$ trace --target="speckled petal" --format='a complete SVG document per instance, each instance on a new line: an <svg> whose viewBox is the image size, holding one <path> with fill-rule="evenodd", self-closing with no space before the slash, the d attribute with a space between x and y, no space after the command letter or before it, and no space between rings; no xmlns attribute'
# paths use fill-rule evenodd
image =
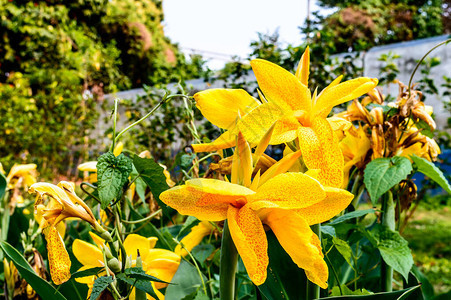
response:
<svg viewBox="0 0 451 300"><path fill-rule="evenodd" d="M202 91L195 94L194 97L197 106L205 118L206 118L213 124L221 128L229 130L236 126L237 119L240 115L243 116L254 107L255 107L260 103L256 99L248 94L245 90L239 89L207 89L209 90Z"/></svg>
<svg viewBox="0 0 451 300"><path fill-rule="evenodd" d="M236 134L231 132L232 131L227 131L222 134L215 140L213 142L200 144L191 144L192 148L193 146L194 152L211 152L219 150L224 149L230 148L236 145Z"/></svg>
<svg viewBox="0 0 451 300"><path fill-rule="evenodd" d="M324 186L341 187L343 176L343 155L338 145L338 139L334 134L329 123L326 119L318 118L313 120L311 127L301 127L298 132L299 146L302 152L304 163L310 169L321 169L319 176L319 180Z"/></svg>
<svg viewBox="0 0 451 300"><path fill-rule="evenodd" d="M308 279L318 285L323 289L327 288L328 270L327 264L325 263L318 238L309 227L306 221L295 212L290 210L276 209L271 209L264 222L271 228L281 245L299 267L305 270Z"/></svg>
<svg viewBox="0 0 451 300"><path fill-rule="evenodd" d="M162 201L182 214L187 215L191 215L201 220L212 221L220 221L225 219L227 215L227 209L230 204L240 200L247 196L256 192L238 185L214 179L195 179L193 180L188 180L185 185L175 187L162 193L159 197Z"/></svg>
<svg viewBox="0 0 451 300"><path fill-rule="evenodd" d="M294 111L299 110L304 110L308 112L312 110L310 91L296 76L290 73L290 72L271 62L259 59L251 60L251 65L260 88L269 102L288 104Z"/></svg>
<svg viewBox="0 0 451 300"><path fill-rule="evenodd" d="M241 208L241 209L230 206L228 212L228 224L233 241L242 259L250 278L256 285L260 285L265 282L267 273L267 268L269 261L267 250L268 246L265 232L262 224L255 212L246 205Z"/></svg>
<svg viewBox="0 0 451 300"><path fill-rule="evenodd" d="M320 117L325 118L330 112L334 106L338 105L359 97L375 88L378 83L378 80L374 78L361 77L359 78L353 79L339 84L331 88L324 90L318 98L316 103L313 109L313 114Z"/></svg>
<svg viewBox="0 0 451 300"><path fill-rule="evenodd" d="M337 215L347 207L351 202L355 195L345 190L336 188L329 187L325 187L326 194L326 198L322 201L311 206L297 210L295 211L310 225L312 225L324 222L332 218Z"/></svg>
<svg viewBox="0 0 451 300"><path fill-rule="evenodd" d="M50 270L50 273L53 281L56 285L60 285L70 279L71 274L70 273L71 262L63 241L56 228L52 226L43 229L47 243L47 247Z"/></svg>
<svg viewBox="0 0 451 300"><path fill-rule="evenodd" d="M296 138L296 130L300 125L297 119L293 115L293 111L286 104L282 103L282 104L270 102L271 103L266 103L259 106L242 118L238 124L238 128L243 134L248 142L254 144L258 144L263 138L267 132L275 122L274 130L271 137L270 144L278 144L290 141Z"/></svg>
<svg viewBox="0 0 451 300"><path fill-rule="evenodd" d="M252 209L256 210L267 207L275 207L273 206L267 206L268 202L276 205L282 208L302 208L310 206L323 200L326 196L324 189L318 181L302 173L283 173L285 174L280 174L268 181L257 189L256 193L248 198L251 203L249 205Z"/></svg>

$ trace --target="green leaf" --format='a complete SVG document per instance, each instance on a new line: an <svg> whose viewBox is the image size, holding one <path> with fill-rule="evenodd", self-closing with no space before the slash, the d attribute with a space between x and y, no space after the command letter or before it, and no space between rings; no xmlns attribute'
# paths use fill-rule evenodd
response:
<svg viewBox="0 0 451 300"><path fill-rule="evenodd" d="M29 285L33 288L42 299L66 300L67 299L48 282L42 278L38 276L22 255L18 251L5 241L0 241L0 247L4 252L7 257L12 260L22 278L24 278Z"/></svg>
<svg viewBox="0 0 451 300"><path fill-rule="evenodd" d="M133 267L125 270L125 275L128 277L135 279L148 281L152 281L164 283L169 284L169 282L164 281L157 278L153 276L146 274L144 270L142 268L138 267Z"/></svg>
<svg viewBox="0 0 451 300"><path fill-rule="evenodd" d="M152 159L146 158L142 158L134 154L133 159L133 164L143 180L150 188L151 192L161 208L163 209L163 212L167 213L168 209L167 205L162 202L159 198L161 193L169 188L166 182L166 178L163 172L165 170L161 166Z"/></svg>
<svg viewBox="0 0 451 300"><path fill-rule="evenodd" d="M419 157L414 154L411 158L415 164L419 171L442 187L445 191L451 194L451 187L449 183L444 176L441 170L437 167L431 162L424 158L420 157Z"/></svg>
<svg viewBox="0 0 451 300"><path fill-rule="evenodd" d="M354 269L354 267L352 263L352 250L348 243L347 242L336 237L333 237L332 241L334 245L337 250L343 257L349 265L350 267Z"/></svg>
<svg viewBox="0 0 451 300"><path fill-rule="evenodd" d="M173 278L171 282L172 284L167 287L165 295L165 299L182 299L189 295L193 294L197 291L202 289L202 283L197 270L194 266L184 260L181 260L179 267ZM202 277L205 283L207 282L206 276L202 275Z"/></svg>
<svg viewBox="0 0 451 300"><path fill-rule="evenodd" d="M331 296L341 296L341 292L345 295L369 295L373 294L365 289L359 289L355 291L353 291L350 289L344 284L340 286L341 287L341 291L340 292L340 288L338 286L334 286L331 291Z"/></svg>
<svg viewBox="0 0 451 300"><path fill-rule="evenodd" d="M324 234L331 235L329 236L335 237L336 235L336 231L334 227L327 225L323 225L319 228L321 229L321 233Z"/></svg>
<svg viewBox="0 0 451 300"><path fill-rule="evenodd" d="M415 291L419 291L420 285L402 290L392 292L388 292L378 293L367 295L356 295L342 296L321 298L317 300L331 300L335 299L340 300L352 300L356 299L373 300L419 300L418 295Z"/></svg>
<svg viewBox="0 0 451 300"><path fill-rule="evenodd" d="M410 248L408 247L408 243L398 232L392 231L384 227L379 226L374 236L377 241L377 247L379 250L384 261L396 271L400 273L404 277L407 282L408 279L408 275L413 264L413 260Z"/></svg>
<svg viewBox="0 0 451 300"><path fill-rule="evenodd" d="M128 181L128 178L132 170L132 164L131 159L122 154L116 157L112 152L107 152L99 157L97 164L98 191L102 209L106 208L111 202L118 199L122 196L124 184Z"/></svg>
<svg viewBox="0 0 451 300"><path fill-rule="evenodd" d="M122 273L116 275L117 279L126 283L136 288L145 292L151 296L156 299L159 299L154 290L152 285L150 281L146 280L142 280L134 278L132 278Z"/></svg>
<svg viewBox="0 0 451 300"><path fill-rule="evenodd" d="M434 289L433 287L425 275L420 271L416 265L413 265L411 270L411 274L413 275L416 280L416 284L421 284L421 289L423 296L425 300L430 300L434 299Z"/></svg>
<svg viewBox="0 0 451 300"><path fill-rule="evenodd" d="M113 282L113 277L111 276L103 276L98 278L97 278L94 283L90 297L91 300L97 300L97 299L101 294L108 286L109 284Z"/></svg>
<svg viewBox="0 0 451 300"><path fill-rule="evenodd" d="M177 233L177 238L181 237L179 236L184 237L186 233L187 234L189 229L190 229L199 223L199 220L196 218L192 216L188 216L178 234Z"/></svg>
<svg viewBox="0 0 451 300"><path fill-rule="evenodd" d="M89 276L96 275L100 272L106 268L103 267L95 267L84 270L78 271L74 273L71 275L71 279L76 278L84 277Z"/></svg>
<svg viewBox="0 0 451 300"><path fill-rule="evenodd" d="M211 255L216 248L213 245L209 244L201 244L203 245L198 245L192 249L191 253L200 263L204 263L207 258Z"/></svg>
<svg viewBox="0 0 451 300"><path fill-rule="evenodd" d="M2 174L4 173L0 173L0 200L2 199L6 191L7 184L6 177Z"/></svg>
<svg viewBox="0 0 451 300"><path fill-rule="evenodd" d="M359 210L348 213L345 214L339 217L328 223L328 225L335 225L341 223L350 219L357 218L365 215L370 213L374 213L376 211L373 209L369 209L365 210Z"/></svg>
<svg viewBox="0 0 451 300"><path fill-rule="evenodd" d="M258 287L262 294L269 300L289 299L292 300L304 300L306 296L306 287L307 279L304 271L295 264L279 243L276 237L272 231L267 231L268 247L269 265L267 269L267 278L265 282Z"/></svg>
<svg viewBox="0 0 451 300"><path fill-rule="evenodd" d="M407 176L412 172L412 166L410 160L404 157L397 156L390 158L378 158L370 162L366 167L364 173L364 182L370 196L373 205L376 205L377 200L385 193L401 181L407 178Z"/></svg>

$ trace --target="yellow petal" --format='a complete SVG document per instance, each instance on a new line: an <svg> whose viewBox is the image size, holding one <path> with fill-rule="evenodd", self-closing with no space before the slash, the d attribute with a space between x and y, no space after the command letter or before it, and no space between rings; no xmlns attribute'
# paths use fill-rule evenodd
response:
<svg viewBox="0 0 451 300"><path fill-rule="evenodd" d="M204 116L213 124L221 128L229 130L235 127L239 115L243 116L254 107L256 107L259 103L256 99L249 95L245 90L239 89L211 89L199 92L194 95L196 105Z"/></svg>
<svg viewBox="0 0 451 300"><path fill-rule="evenodd" d="M76 281L83 284L90 284L94 283L96 276L94 275L90 275L92 276L79 277L75 278L75 282ZM77 272L87 270L92 268L92 266L82 266L81 268L77 270Z"/></svg>
<svg viewBox="0 0 451 300"><path fill-rule="evenodd" d="M37 166L36 164L14 164L9 173L7 177L7 182L11 181L12 178L15 177L23 176L35 170L36 170Z"/></svg>
<svg viewBox="0 0 451 300"><path fill-rule="evenodd" d="M114 156L117 156L122 153L122 151L124 147L123 143L122 142L118 142L113 151Z"/></svg>
<svg viewBox="0 0 451 300"><path fill-rule="evenodd" d="M284 173L286 174L281 174L271 179L257 189L256 193L248 198L250 201L249 206L254 210L256 210L267 207L296 208L302 208L310 206L323 200L326 196L324 189L318 181L302 173ZM271 203L277 206L271 206Z"/></svg>
<svg viewBox="0 0 451 300"><path fill-rule="evenodd" d="M129 234L125 239L123 244L127 254L127 256L132 256L132 260L135 260L137 256L138 249L143 260L145 260L148 254L151 247L150 241L146 238L136 234Z"/></svg>
<svg viewBox="0 0 451 300"><path fill-rule="evenodd" d="M209 235L214 229L212 225L209 222L203 221L191 229L190 233L185 236L180 242L183 246L183 248L179 245L177 245L174 251L175 253L180 255L184 257L184 256L188 255L188 251L190 251L202 241L204 237Z"/></svg>
<svg viewBox="0 0 451 300"><path fill-rule="evenodd" d="M261 285L265 282L267 274L267 268L269 261L267 250L268 246L265 232L262 224L255 212L246 205L240 209L230 206L227 214L228 224L233 241L242 259L248 274L253 283L257 285Z"/></svg>
<svg viewBox="0 0 451 300"><path fill-rule="evenodd" d="M326 88L324 88L318 96L319 97L329 89L339 84L341 81L343 77L343 75L341 75L339 76L332 81Z"/></svg>
<svg viewBox="0 0 451 300"><path fill-rule="evenodd" d="M249 145L245 139L241 132L239 132L237 138L237 143L235 151L237 152L237 159L232 163L238 163L238 182L245 187L249 187L251 183L251 179L252 175L253 167L252 153Z"/></svg>
<svg viewBox="0 0 451 300"><path fill-rule="evenodd" d="M145 262L149 264L151 264L155 261L161 261L159 262L155 262L156 265L160 265L162 260L177 262L180 262L181 256L171 251L165 249L155 248L149 250L149 254L146 258Z"/></svg>
<svg viewBox="0 0 451 300"><path fill-rule="evenodd" d="M238 128L243 134L248 142L252 144L259 144L270 128L274 125L274 129L271 136L270 144L278 144L290 141L296 138L296 130L300 125L297 119L293 115L293 111L285 104L281 104L270 102L271 103L266 103L259 106L242 118L238 124Z"/></svg>
<svg viewBox="0 0 451 300"><path fill-rule="evenodd" d="M151 237L147 238L149 242L149 245L150 249L153 249L155 246L158 240L158 238L154 237Z"/></svg>
<svg viewBox="0 0 451 300"><path fill-rule="evenodd" d="M194 152L211 152L219 150L224 149L230 148L236 145L236 134L231 132L232 131L227 131L222 134L215 140L213 142L200 144L191 144L192 148L193 146Z"/></svg>
<svg viewBox="0 0 451 300"><path fill-rule="evenodd" d="M166 259L156 259L147 265L147 269L146 273L159 279L167 282L171 281L179 266L179 261L170 260ZM157 289L163 288L168 285L164 283L154 282Z"/></svg>
<svg viewBox="0 0 451 300"><path fill-rule="evenodd" d="M64 238L66 230L66 226L64 222L59 222L56 226L56 228L62 238L63 236Z"/></svg>
<svg viewBox="0 0 451 300"><path fill-rule="evenodd" d="M151 284L155 293L159 300L165 300L165 298L163 294L158 290L156 286L156 282L151 282ZM136 299L135 288L133 288L128 298L130 300L134 300ZM148 294L146 295L148 300L158 300Z"/></svg>
<svg viewBox="0 0 451 300"><path fill-rule="evenodd" d="M259 181L259 185L261 186L262 185L270 179L289 170L298 160L302 153L301 151L297 151L286 155L279 161L273 165L267 170L264 172Z"/></svg>
<svg viewBox="0 0 451 300"><path fill-rule="evenodd" d="M317 118L313 120L311 127L301 127L298 134L299 142L299 146L302 152L304 163L310 169L321 169L319 176L319 180L324 186L341 187L343 176L343 155L338 145L338 141L326 119Z"/></svg>
<svg viewBox="0 0 451 300"><path fill-rule="evenodd" d="M301 109L310 112L312 108L312 106L309 89L301 83L297 77L286 70L268 61L257 59L251 61L251 65L257 80L259 86L266 98L270 101L280 105L287 104L295 111Z"/></svg>
<svg viewBox="0 0 451 300"><path fill-rule="evenodd" d="M85 266L98 267L103 267L103 254L99 248L91 244L86 242L79 239L75 239L72 245L72 250L74 255L81 264Z"/></svg>
<svg viewBox="0 0 451 300"><path fill-rule="evenodd" d="M97 172L96 165L97 165L97 161L90 161L80 164L78 167L77 166L78 170L82 171Z"/></svg>
<svg viewBox="0 0 451 300"><path fill-rule="evenodd" d="M187 181L185 186L178 186L164 192L160 195L160 199L165 203L179 212L184 215L191 215L201 220L214 221L220 221L225 219L227 215L227 209L230 204L234 204L238 201L242 201L246 195L256 193L249 189L235 184L213 179L195 179Z"/></svg>
<svg viewBox="0 0 451 300"><path fill-rule="evenodd" d="M353 79L337 85L324 91L321 94L316 103L313 109L313 115L325 118L330 112L334 106L338 105L359 97L364 94L376 87L378 80L374 78L361 77L359 78Z"/></svg>
<svg viewBox="0 0 451 300"><path fill-rule="evenodd" d="M353 194L345 190L336 188L328 187L324 187L326 194L325 199L311 206L297 210L295 211L309 224L307 225L312 225L324 222L332 218L337 215L347 207L351 202L354 197Z"/></svg>
<svg viewBox="0 0 451 300"><path fill-rule="evenodd" d="M306 49L303 54L298 65L295 75L300 81L303 85L308 86L309 70L310 55L309 54L309 46L307 46Z"/></svg>
<svg viewBox="0 0 451 300"><path fill-rule="evenodd" d="M72 203L65 191L56 185L44 182L40 182L32 185L29 190L29 193L37 193L41 197L45 195L49 195L61 205L63 205L63 201L69 202ZM41 201L37 200L36 204L39 204L40 202Z"/></svg>
<svg viewBox="0 0 451 300"><path fill-rule="evenodd" d="M299 267L305 270L308 279L318 285L323 289L327 288L328 270L327 264L324 262L319 239L310 228L305 220L293 211L280 209L271 209L264 222L271 228L281 245Z"/></svg>
<svg viewBox="0 0 451 300"><path fill-rule="evenodd" d="M53 281L56 285L60 285L70 279L70 270L71 262L63 241L56 228L52 226L43 229L47 243L47 247L49 263L51 276Z"/></svg>
<svg viewBox="0 0 451 300"><path fill-rule="evenodd" d="M100 237L91 231L90 230L89 234L93 240L96 245L100 248L104 246L105 244L105 240Z"/></svg>

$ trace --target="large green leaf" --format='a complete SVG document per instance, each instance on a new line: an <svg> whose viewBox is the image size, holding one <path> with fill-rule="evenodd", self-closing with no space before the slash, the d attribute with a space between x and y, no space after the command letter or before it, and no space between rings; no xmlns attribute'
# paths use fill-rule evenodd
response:
<svg viewBox="0 0 451 300"><path fill-rule="evenodd" d="M404 157L397 156L390 158L379 158L372 161L366 166L364 173L364 182L370 196L373 205L375 205L378 199L385 193L401 181L407 178L407 176L412 172L412 166L410 160Z"/></svg>
<svg viewBox="0 0 451 300"><path fill-rule="evenodd" d="M116 275L117 279L126 283L136 288L145 292L151 296L156 299L159 299L155 292L151 283L149 280L142 280L137 278L133 278L123 273L121 273Z"/></svg>
<svg viewBox="0 0 451 300"><path fill-rule="evenodd" d="M295 264L279 243L276 237L272 231L267 232L268 245L269 265L267 269L267 278L264 284L258 286L259 289L264 296L269 300L287 299L294 300L304 300L306 296L306 287L307 279L304 271Z"/></svg>
<svg viewBox="0 0 451 300"><path fill-rule="evenodd" d="M168 208L159 198L161 193L169 188L166 182L166 178L163 172L165 170L161 166L152 159L146 158L142 158L134 154L133 159L133 163L138 173L146 184L148 185L155 199L166 214Z"/></svg>
<svg viewBox="0 0 451 300"><path fill-rule="evenodd" d="M38 276L22 255L18 251L5 241L0 241L0 246L4 252L7 257L12 260L22 278L24 278L29 285L33 288L42 299L46 299L65 300L66 298L44 279Z"/></svg>
<svg viewBox="0 0 451 300"><path fill-rule="evenodd" d="M97 300L102 293L109 285L109 284L113 282L113 276L103 276L98 278L97 278L94 283L90 297L91 300Z"/></svg>
<svg viewBox="0 0 451 300"><path fill-rule="evenodd" d="M170 284L167 282L162 280L148 274L141 268L139 267L132 267L125 270L125 275L133 279L141 280L152 281Z"/></svg>
<svg viewBox="0 0 451 300"><path fill-rule="evenodd" d="M416 293L416 291L419 291L420 285L402 290L391 292L377 293L369 295L353 295L321 298L317 300L331 300L335 299L340 300L352 300L356 299L371 300L418 300L422 299L421 294ZM420 294L420 298L418 297Z"/></svg>
<svg viewBox="0 0 451 300"><path fill-rule="evenodd" d="M171 282L173 284L168 286L166 290L165 299L182 299L189 295L196 295L196 291L200 291L203 289L201 280L199 274L197 270L194 266L182 259L180 263L179 267L173 278ZM206 276L202 275L203 280L206 285L207 283Z"/></svg>
<svg viewBox="0 0 451 300"><path fill-rule="evenodd" d="M451 187L449 183L444 176L441 170L438 168L431 162L424 158L420 157L419 157L414 154L411 158L415 164L419 172L423 173L424 175L428 177L439 185L447 192L451 195Z"/></svg>
<svg viewBox="0 0 451 300"><path fill-rule="evenodd" d="M374 236L377 241L377 247L379 250L384 261L396 271L400 273L407 281L408 279L408 275L411 269L414 262L412 256L410 248L408 247L408 243L398 232L392 231L384 227L378 227Z"/></svg>
<svg viewBox="0 0 451 300"><path fill-rule="evenodd" d="M352 254L353 256L352 250L348 243L345 241L336 237L333 237L332 241L334 245L337 250L343 257L349 265L350 267L354 269L354 267L352 263Z"/></svg>
<svg viewBox="0 0 451 300"><path fill-rule="evenodd" d="M3 173L0 173L0 200L2 199L6 191L7 183L5 176L4 177Z"/></svg>
<svg viewBox="0 0 451 300"><path fill-rule="evenodd" d="M102 209L106 208L109 204L122 196L124 184L128 181L128 178L132 170L132 161L122 153L116 158L112 152L107 152L99 157L97 164L97 169L98 191Z"/></svg>
<svg viewBox="0 0 451 300"><path fill-rule="evenodd" d="M359 210L348 213L345 214L339 217L328 223L328 225L335 225L341 223L350 219L357 218L365 215L370 213L374 213L376 211L373 209L369 209L365 210Z"/></svg>
<svg viewBox="0 0 451 300"><path fill-rule="evenodd" d="M92 268L91 268L75 272L76 273L71 274L71 279L85 277L89 276L96 275L106 268L102 267L94 267Z"/></svg>

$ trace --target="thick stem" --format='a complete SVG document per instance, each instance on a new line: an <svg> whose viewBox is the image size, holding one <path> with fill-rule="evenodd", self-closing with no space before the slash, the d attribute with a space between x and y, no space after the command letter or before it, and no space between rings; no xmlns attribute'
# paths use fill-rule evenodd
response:
<svg viewBox="0 0 451 300"><path fill-rule="evenodd" d="M235 297L235 276L237 268L238 253L231 236L228 226L227 219L224 224L222 239L221 251L220 260L220 300L233 300Z"/></svg>
<svg viewBox="0 0 451 300"><path fill-rule="evenodd" d="M307 279L307 298L308 300L312 299L316 299L320 298L320 287ZM317 235L321 242L321 226L320 224L316 224L311 226L312 231Z"/></svg>
<svg viewBox="0 0 451 300"><path fill-rule="evenodd" d="M395 229L395 206L393 200L393 195L391 191L388 191L386 195L381 199L383 200L382 205L383 212L382 219L382 226L389 230L394 231ZM391 292L392 290L393 268L386 264L386 263L382 258L381 265L381 288L383 292Z"/></svg>

